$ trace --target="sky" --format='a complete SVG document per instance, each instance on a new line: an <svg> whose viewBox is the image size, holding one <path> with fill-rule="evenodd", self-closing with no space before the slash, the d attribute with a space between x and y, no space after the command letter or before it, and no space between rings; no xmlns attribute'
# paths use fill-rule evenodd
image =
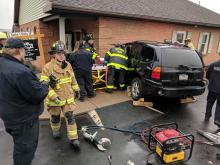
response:
<svg viewBox="0 0 220 165"><path fill-rule="evenodd" d="M14 4L14 0L0 0L0 29L11 29L13 24L13 17L14 13L13 12ZM220 14L220 0L190 0L191 1L198 4L199 2L200 1L200 5L210 9Z"/></svg>

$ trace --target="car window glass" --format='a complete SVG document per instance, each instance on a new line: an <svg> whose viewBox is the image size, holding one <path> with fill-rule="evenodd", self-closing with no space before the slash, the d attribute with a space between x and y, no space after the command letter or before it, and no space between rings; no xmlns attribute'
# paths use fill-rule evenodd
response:
<svg viewBox="0 0 220 165"><path fill-rule="evenodd" d="M167 48L165 49L164 50L162 56L163 60L162 61L162 65L168 67L177 67L181 65L183 65L191 67L202 67L202 62L198 54L194 51L190 49L181 49Z"/></svg>
<svg viewBox="0 0 220 165"><path fill-rule="evenodd" d="M142 46L137 44L134 44L131 49L131 57L139 58L140 56Z"/></svg>
<svg viewBox="0 0 220 165"><path fill-rule="evenodd" d="M141 51L141 60L145 62L152 62L154 59L154 53L155 53L153 48L148 47L144 46Z"/></svg>

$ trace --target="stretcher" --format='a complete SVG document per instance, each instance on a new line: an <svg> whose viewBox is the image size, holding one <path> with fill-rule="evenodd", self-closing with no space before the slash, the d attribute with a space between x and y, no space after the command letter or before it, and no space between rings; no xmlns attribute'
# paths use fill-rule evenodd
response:
<svg viewBox="0 0 220 165"><path fill-rule="evenodd" d="M100 89L105 89L106 87L106 77L107 67L105 65L101 64L94 64L92 68L92 75L93 83L93 87L95 90Z"/></svg>

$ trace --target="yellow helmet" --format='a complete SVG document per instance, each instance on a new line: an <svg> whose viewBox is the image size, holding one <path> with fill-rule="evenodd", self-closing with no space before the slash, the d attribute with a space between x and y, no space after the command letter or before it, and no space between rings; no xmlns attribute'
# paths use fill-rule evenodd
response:
<svg viewBox="0 0 220 165"><path fill-rule="evenodd" d="M0 39L7 39L7 37L6 33L2 32L0 32Z"/></svg>

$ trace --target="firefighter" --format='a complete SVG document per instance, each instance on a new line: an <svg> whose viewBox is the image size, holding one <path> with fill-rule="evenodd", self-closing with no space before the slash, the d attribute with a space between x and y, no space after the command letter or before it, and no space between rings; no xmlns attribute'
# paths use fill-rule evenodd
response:
<svg viewBox="0 0 220 165"><path fill-rule="evenodd" d="M209 81L208 90L209 90L207 98L206 112L205 117L205 121L209 121L209 120L212 115L212 108L215 102L217 101L217 103L215 113L214 124L216 124L220 129L220 82L219 84L220 78L220 60L218 60L218 61L211 64L210 65L206 74L206 76Z"/></svg>
<svg viewBox="0 0 220 165"><path fill-rule="evenodd" d="M75 51L72 55L71 53L69 60L73 68L75 75L76 73L76 78L80 88L80 96L79 101L83 102L85 99L85 97L87 94L88 98L92 98L96 96L96 95L94 92L92 78L92 72L93 60L90 52L86 51L83 47L83 43L81 43L77 42L75 46ZM78 49L77 47L78 45Z"/></svg>
<svg viewBox="0 0 220 165"><path fill-rule="evenodd" d="M94 46L94 39L92 34L87 34L85 40L85 42L83 46L86 51L90 53L91 53L93 61L94 60L95 60L97 56L97 52L95 47Z"/></svg>
<svg viewBox="0 0 220 165"><path fill-rule="evenodd" d="M193 50L195 50L195 48L190 38L186 38L188 39L185 39L185 46L192 49Z"/></svg>
<svg viewBox="0 0 220 165"><path fill-rule="evenodd" d="M118 72L119 76L119 85L121 90L125 89L125 76L126 70L128 70L127 66L128 58L125 51L125 45L124 45L120 43L118 44L116 44L115 48L112 48L106 53L105 58L105 63L108 67L107 78L107 87L106 91L107 93L111 93L113 92L114 84L114 80L116 72Z"/></svg>
<svg viewBox="0 0 220 165"><path fill-rule="evenodd" d="M7 37L6 33L2 32L0 32L0 55L1 57L3 46L5 45L7 38Z"/></svg>
<svg viewBox="0 0 220 165"><path fill-rule="evenodd" d="M25 54L24 43L19 39L13 38L9 38L6 43L3 49L3 55L0 59L0 113L0 118L2 118L7 132L13 137L14 147L13 157L14 161L14 165L31 165L32 160L33 160L38 143L39 131L39 115L43 112L44 108L44 100L48 93L48 83L41 83L37 77L29 68L24 65L24 58Z"/></svg>
<svg viewBox="0 0 220 165"><path fill-rule="evenodd" d="M52 57L51 61L44 66L41 77L40 81L53 81L50 86L49 92L46 101L47 105L50 116L50 122L52 133L54 138L60 138L61 116L61 110L65 118L66 123L67 127L67 135L69 140L73 147L77 149L80 147L80 143L78 140L77 127L74 115L73 116L73 111L76 107L74 99L74 93L78 98L79 92L79 87L75 78L71 65L67 62L65 58L64 43L60 41L53 44L49 53Z"/></svg>

